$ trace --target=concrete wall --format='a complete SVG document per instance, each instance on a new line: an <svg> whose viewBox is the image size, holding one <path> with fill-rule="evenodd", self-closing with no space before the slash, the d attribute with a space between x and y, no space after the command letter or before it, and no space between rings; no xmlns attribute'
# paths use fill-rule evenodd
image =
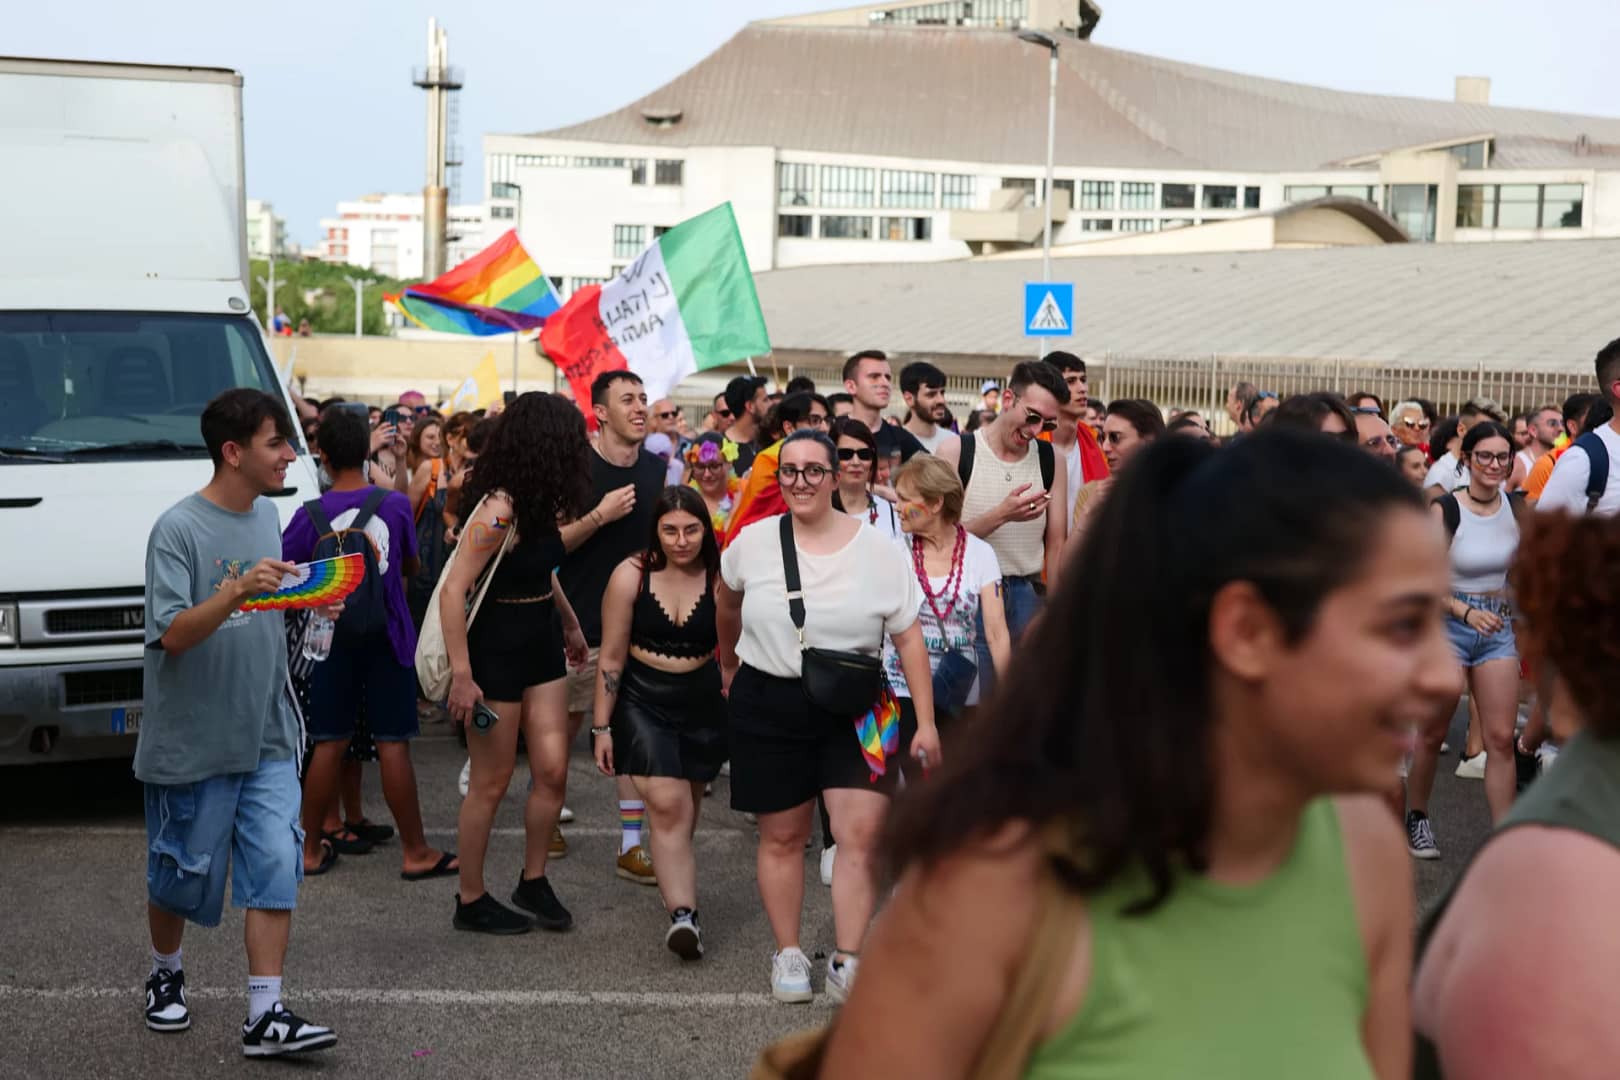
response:
<svg viewBox="0 0 1620 1080"><path fill-rule="evenodd" d="M317 335L312 337L274 338L267 341L273 358L282 369L291 357L293 385L309 397L339 396L376 403L394 402L404 390L417 389L435 403L443 401L473 370L487 352L493 354L503 390L512 389L512 348L510 335L487 338L407 338L368 336ZM552 365L538 355L531 339L519 345L518 390L553 390L556 376Z"/></svg>

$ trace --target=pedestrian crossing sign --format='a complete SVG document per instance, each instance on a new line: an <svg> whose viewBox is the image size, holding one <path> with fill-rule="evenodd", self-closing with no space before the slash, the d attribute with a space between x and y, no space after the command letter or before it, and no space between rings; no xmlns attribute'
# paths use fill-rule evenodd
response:
<svg viewBox="0 0 1620 1080"><path fill-rule="evenodd" d="M1024 335L1030 337L1060 337L1073 335L1073 283L1027 282L1024 287Z"/></svg>

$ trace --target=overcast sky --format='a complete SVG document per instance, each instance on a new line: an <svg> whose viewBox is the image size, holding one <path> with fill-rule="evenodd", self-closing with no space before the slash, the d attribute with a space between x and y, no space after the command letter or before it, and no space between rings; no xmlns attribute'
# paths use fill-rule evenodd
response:
<svg viewBox="0 0 1620 1080"><path fill-rule="evenodd" d="M460 119L463 202L478 201L482 183L481 134L537 131L611 111L666 82L716 48L749 19L843 6L841 0L705 0L682 3L654 0L434 3L417 0L281 0L275 3L234 3L217 0L60 0L7 6L1 50L10 55L180 63L232 67L244 73L249 195L272 201L294 239L310 245L337 201L376 191L419 191L424 181L425 102L408 75L425 61L426 19L438 13L449 30L451 63L465 70ZM1620 3L1611 0L1373 0L1329 5L1286 0L1104 0L1097 43L1237 71L1346 89L1450 99L1455 74L1490 75L1493 103L1620 117L1620 85L1613 60L1620 49Z"/></svg>

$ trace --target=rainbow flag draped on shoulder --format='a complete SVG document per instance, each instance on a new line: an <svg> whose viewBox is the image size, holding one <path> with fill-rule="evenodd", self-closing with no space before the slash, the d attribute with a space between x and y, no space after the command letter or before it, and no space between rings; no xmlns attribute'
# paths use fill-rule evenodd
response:
<svg viewBox="0 0 1620 1080"><path fill-rule="evenodd" d="M717 538L722 548L729 544L745 526L787 512L777 479L777 466L783 441L779 441L757 454L735 498L732 512L723 535Z"/></svg>
<svg viewBox="0 0 1620 1080"><path fill-rule="evenodd" d="M409 286L401 293L384 297L411 322L428 330L484 336L536 329L562 305L546 276L524 249L515 231L508 230L488 248L431 282Z"/></svg>

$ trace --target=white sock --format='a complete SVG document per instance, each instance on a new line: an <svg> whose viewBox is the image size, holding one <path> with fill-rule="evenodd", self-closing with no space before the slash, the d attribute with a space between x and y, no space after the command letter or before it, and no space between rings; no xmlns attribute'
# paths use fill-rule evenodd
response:
<svg viewBox="0 0 1620 1080"><path fill-rule="evenodd" d="M172 954L159 953L155 947L152 950L153 965L149 976L157 973L161 970L172 972L180 972L182 968L182 949L178 947Z"/></svg>
<svg viewBox="0 0 1620 1080"><path fill-rule="evenodd" d="M279 1001L281 996L282 977L250 976L248 982L249 1005L248 1014L248 1023L254 1022Z"/></svg>
<svg viewBox="0 0 1620 1080"><path fill-rule="evenodd" d="M645 804L640 800L619 800L619 808L621 824L621 855L628 852L641 843L642 832L645 815Z"/></svg>

